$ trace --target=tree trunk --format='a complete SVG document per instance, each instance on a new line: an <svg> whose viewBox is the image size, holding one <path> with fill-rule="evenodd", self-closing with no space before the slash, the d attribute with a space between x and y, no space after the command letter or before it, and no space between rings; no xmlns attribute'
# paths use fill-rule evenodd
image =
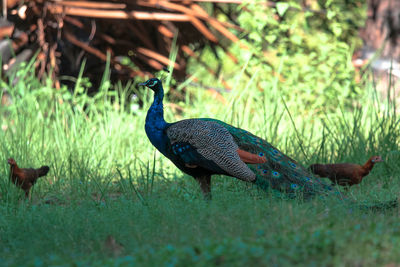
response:
<svg viewBox="0 0 400 267"><path fill-rule="evenodd" d="M381 58L392 59L400 61L400 0L368 0L368 16L365 27L360 31L360 35L364 42L365 47L367 50L374 51L382 49Z"/></svg>

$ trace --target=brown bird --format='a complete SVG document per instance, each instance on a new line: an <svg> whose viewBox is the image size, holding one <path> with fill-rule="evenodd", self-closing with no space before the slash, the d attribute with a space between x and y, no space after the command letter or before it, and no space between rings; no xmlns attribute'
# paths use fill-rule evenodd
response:
<svg viewBox="0 0 400 267"><path fill-rule="evenodd" d="M17 186L21 188L25 192L25 196L28 197L31 188L36 182L38 178L44 176L48 173L49 169L49 167L47 166L43 166L37 169L29 168L19 168L16 162L13 158L9 158L11 159L8 159L8 164L10 164L10 177L12 182Z"/></svg>
<svg viewBox="0 0 400 267"><path fill-rule="evenodd" d="M342 186L351 186L360 183L365 176L368 175L374 166L375 163L383 161L381 156L373 156L363 165L353 164L349 163L329 164L313 164L308 167L313 173L322 177L326 177L330 179L333 184L338 184Z"/></svg>

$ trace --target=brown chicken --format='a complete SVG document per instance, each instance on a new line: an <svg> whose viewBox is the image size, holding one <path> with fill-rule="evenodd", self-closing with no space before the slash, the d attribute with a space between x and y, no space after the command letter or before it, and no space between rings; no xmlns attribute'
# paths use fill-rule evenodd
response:
<svg viewBox="0 0 400 267"><path fill-rule="evenodd" d="M9 158L11 159L8 159L8 164L10 164L10 177L13 183L17 186L21 188L25 192L25 196L28 197L31 188L36 182L38 178L44 176L48 173L49 169L49 167L47 166L43 166L37 169L29 168L19 168L16 162L13 158Z"/></svg>
<svg viewBox="0 0 400 267"><path fill-rule="evenodd" d="M313 173L322 177L326 177L330 179L333 184L338 184L342 186L351 186L360 183L365 176L368 175L374 166L375 163L384 161L380 156L373 156L363 165L353 164L349 163L329 164L313 164L308 167Z"/></svg>

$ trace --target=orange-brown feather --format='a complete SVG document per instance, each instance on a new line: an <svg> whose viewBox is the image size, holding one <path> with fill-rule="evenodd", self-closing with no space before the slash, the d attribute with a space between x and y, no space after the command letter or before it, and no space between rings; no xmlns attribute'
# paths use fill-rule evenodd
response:
<svg viewBox="0 0 400 267"><path fill-rule="evenodd" d="M255 154L239 149L238 148L237 152L239 156L242 161L248 164L261 164L266 162L267 161L265 157L261 157Z"/></svg>

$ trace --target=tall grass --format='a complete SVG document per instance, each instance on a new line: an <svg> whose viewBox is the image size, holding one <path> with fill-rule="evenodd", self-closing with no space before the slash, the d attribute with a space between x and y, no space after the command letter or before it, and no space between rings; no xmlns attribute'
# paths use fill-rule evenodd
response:
<svg viewBox="0 0 400 267"><path fill-rule="evenodd" d="M37 81L31 67L27 66L18 71L14 85L1 83L11 95L12 105L0 107L1 140L0 169L0 265L8 266L89 265L102 265L125 266L133 264L152 265L217 265L270 264L283 265L302 264L327 265L384 264L400 260L397 247L400 240L398 216L395 212L380 214L363 212L316 200L304 204L271 198L250 185L228 177L216 176L213 181L213 199L210 203L203 201L195 180L182 173L152 147L144 132L145 113L152 101L152 93L145 89L137 89L135 82L125 85L110 85L106 71L100 91L90 98L86 93L85 80L81 75L73 92L53 89L49 80L44 86ZM395 198L399 189L399 118L391 101L383 101L372 86L368 86L352 108L337 105L337 109L328 113L298 112L307 108L299 103L288 101L280 94L280 83L278 79L267 80L265 90L259 91L254 83L258 75L256 71L252 80L242 80L240 74L236 77L238 86L221 98L215 99L206 91L189 86L185 88L188 98L178 103L170 103L167 96L165 106L166 120L172 122L183 118L200 117L214 117L250 131L267 140L305 165L316 161L323 162L349 161L361 163L373 154L383 155L385 162L377 166L361 185L353 187L350 193L355 199L380 200ZM45 164L50 165L50 172L34 186L32 201L24 201L22 192L10 183L8 166L5 160L14 157L20 166L38 167ZM107 235L111 235L126 248L116 258L105 244Z"/></svg>

